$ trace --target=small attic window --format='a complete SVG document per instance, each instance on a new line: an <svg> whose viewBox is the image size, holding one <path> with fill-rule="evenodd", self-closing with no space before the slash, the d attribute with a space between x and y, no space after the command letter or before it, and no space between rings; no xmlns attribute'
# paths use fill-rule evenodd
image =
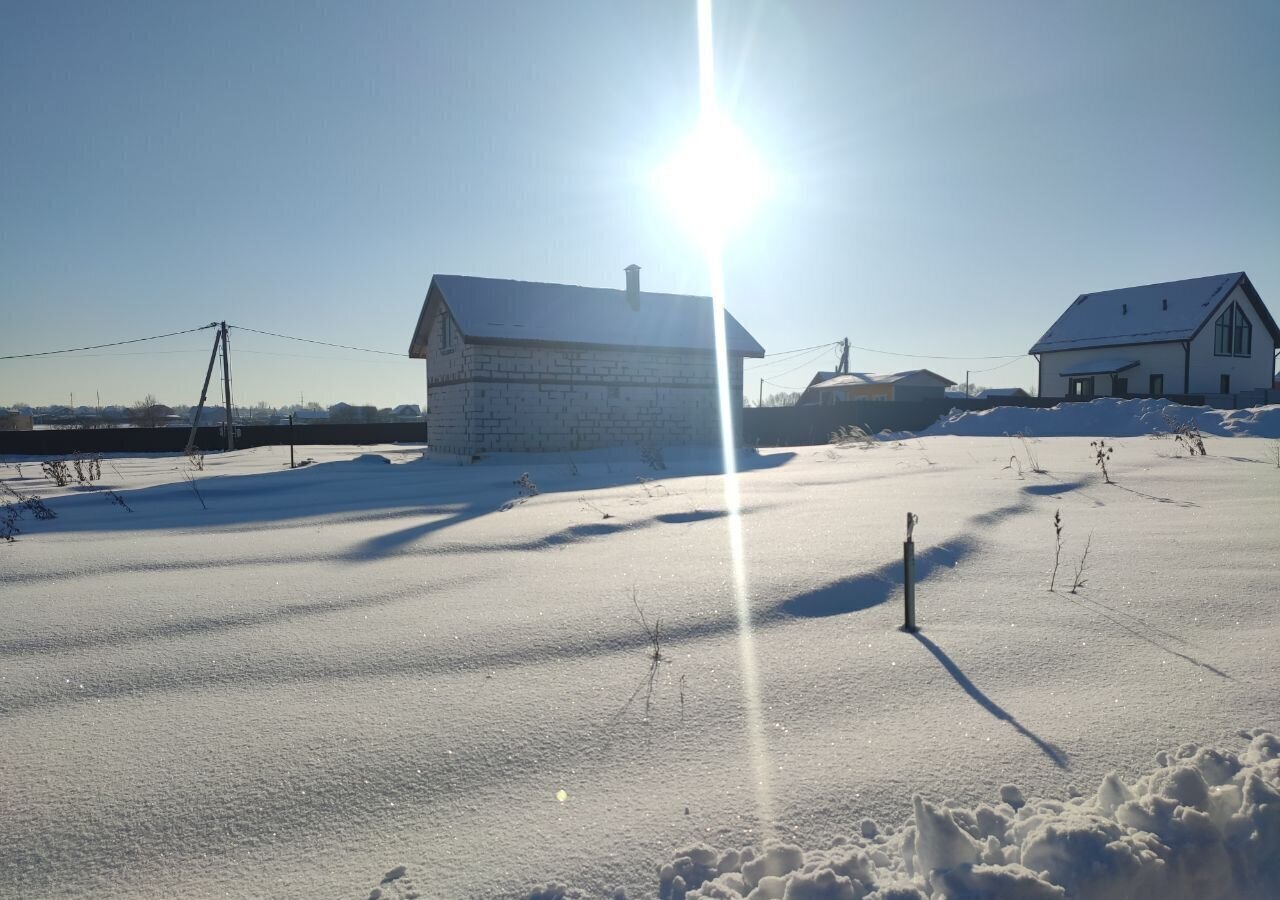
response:
<svg viewBox="0 0 1280 900"><path fill-rule="evenodd" d="M1162 310L1167 310L1168 308L1168 303L1167 298L1163 298L1162 301Z"/></svg>
<svg viewBox="0 0 1280 900"><path fill-rule="evenodd" d="M441 346L443 350L449 350L454 346L456 338L455 333L455 327L452 318L447 312L441 315Z"/></svg>

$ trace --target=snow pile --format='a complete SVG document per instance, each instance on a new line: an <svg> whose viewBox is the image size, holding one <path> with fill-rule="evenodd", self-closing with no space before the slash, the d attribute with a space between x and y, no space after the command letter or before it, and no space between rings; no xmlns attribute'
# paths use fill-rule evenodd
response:
<svg viewBox="0 0 1280 900"><path fill-rule="evenodd" d="M1135 436L1171 431L1171 422L1192 422L1205 434L1228 436L1280 437L1280 404L1239 410L1227 410L1182 405L1163 399L1131 399L1100 398L1087 402L1067 402L1045 409L1008 406L969 412L954 410L920 433L924 435L1000 436L1020 433L1039 437L1060 436Z"/></svg>
<svg viewBox="0 0 1280 900"><path fill-rule="evenodd" d="M1157 768L1130 786L1114 774L1107 775L1095 795L1063 802L1043 799L1025 802L1016 786L1004 786L999 803L968 809L948 801L939 806L914 796L914 815L901 830L881 829L866 819L855 836L837 838L827 850L807 851L788 843L767 843L764 848L720 851L701 844L679 852L659 871L659 896L665 900L749 898L753 900L1045 900L1071 897L1080 900L1258 900L1280 896L1280 738L1257 729L1243 754L1190 745L1156 755Z"/></svg>

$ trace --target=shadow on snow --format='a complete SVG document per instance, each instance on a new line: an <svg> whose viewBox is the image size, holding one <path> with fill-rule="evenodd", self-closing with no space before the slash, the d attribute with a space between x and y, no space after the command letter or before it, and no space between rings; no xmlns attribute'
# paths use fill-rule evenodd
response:
<svg viewBox="0 0 1280 900"><path fill-rule="evenodd" d="M349 559L378 557L421 538L502 510L504 505L520 498L513 482L527 471L543 495L631 485L642 479L651 482L722 474L723 468L718 452L671 463L665 471L657 472L639 460L577 463L576 467L559 458L487 461L466 468L428 459L396 465L372 466L364 458L316 464L293 470L232 475L193 475L207 509L203 509L190 484L183 480L139 489L116 488L133 510L131 514L107 502L109 496L100 491L59 496L46 501L59 518L26 527L23 539L34 539L45 533L169 530L180 531L249 531L309 518L349 520L396 519L420 515L433 517L363 542L347 553ZM743 449L738 460L739 472L780 467L795 457L793 452L762 454ZM694 513L672 521L696 521L716 514Z"/></svg>
<svg viewBox="0 0 1280 900"><path fill-rule="evenodd" d="M787 599L778 606L778 611L788 616L809 618L834 616L863 610L884 603L898 592L902 583L902 561L896 560L868 573L838 580L815 590ZM966 538L958 538L945 544L931 547L917 554L915 562L915 572L917 581L927 578L940 568L954 568L959 561L973 552L974 544Z"/></svg>
<svg viewBox="0 0 1280 900"><path fill-rule="evenodd" d="M911 635L933 655L952 678L974 701L995 718L1008 723L1020 734L1032 742L1059 768L1064 769L1068 768L1068 757L1059 747L1041 738L1027 728L974 684L952 659L938 646L922 634L916 632Z"/></svg>

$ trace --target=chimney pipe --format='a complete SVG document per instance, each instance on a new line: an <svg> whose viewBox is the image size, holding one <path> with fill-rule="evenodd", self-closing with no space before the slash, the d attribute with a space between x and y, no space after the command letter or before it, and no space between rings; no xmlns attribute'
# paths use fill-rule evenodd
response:
<svg viewBox="0 0 1280 900"><path fill-rule="evenodd" d="M626 278L626 300L633 310L638 310L640 306L639 293L640 293L639 282L640 266L632 264L625 268Z"/></svg>

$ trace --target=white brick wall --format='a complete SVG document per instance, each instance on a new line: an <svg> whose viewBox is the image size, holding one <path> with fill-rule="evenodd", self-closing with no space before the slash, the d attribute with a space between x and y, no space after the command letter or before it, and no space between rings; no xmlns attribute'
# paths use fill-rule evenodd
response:
<svg viewBox="0 0 1280 900"><path fill-rule="evenodd" d="M434 333L428 351L428 427L430 444L442 453L466 453L583 450L610 446L714 444L720 441L714 354L685 351L569 348L526 345L464 345L444 354ZM742 359L730 358L730 397L736 422L740 422L742 389Z"/></svg>

